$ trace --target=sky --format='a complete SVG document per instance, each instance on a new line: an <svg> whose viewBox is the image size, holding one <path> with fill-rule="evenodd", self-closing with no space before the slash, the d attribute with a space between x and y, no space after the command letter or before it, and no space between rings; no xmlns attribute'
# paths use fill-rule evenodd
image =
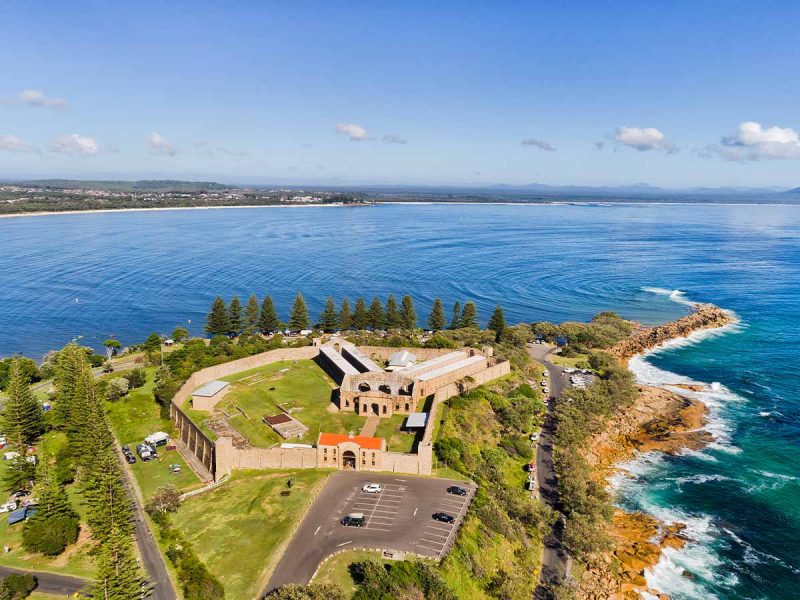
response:
<svg viewBox="0 0 800 600"><path fill-rule="evenodd" d="M671 188L701 186L800 187L800 2L641 2L635 1L537 2L180 2L0 2L0 178L173 178L246 184L337 185L380 184L437 185L549 184L554 185L628 185L640 182Z"/></svg>

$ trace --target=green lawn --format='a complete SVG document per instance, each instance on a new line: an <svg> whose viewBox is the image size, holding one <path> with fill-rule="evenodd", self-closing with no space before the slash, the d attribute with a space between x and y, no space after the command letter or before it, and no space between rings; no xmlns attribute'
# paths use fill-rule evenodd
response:
<svg viewBox="0 0 800 600"><path fill-rule="evenodd" d="M355 592L357 585L350 574L349 567L352 563L360 562L369 559L373 559L385 564L393 562L383 559L380 552L370 551L358 551L354 550L341 553L327 559L312 582L319 584L335 584L344 591L348 597Z"/></svg>
<svg viewBox="0 0 800 600"><path fill-rule="evenodd" d="M135 445L142 442L146 436L157 431L164 431L172 435L175 434L171 421L160 417L160 408L154 399L152 393L153 388L154 368L147 368L147 383L142 387L134 390L125 398L112 403L107 403L107 413L113 429L120 443L128 445L135 451ZM145 499L151 495L157 487L168 484L173 484L183 491L199 486L201 482L177 451L167 451L163 446L158 448L159 460L147 462L138 461L130 466ZM178 474L172 474L169 469L169 464L179 464L182 471Z"/></svg>
<svg viewBox="0 0 800 600"><path fill-rule="evenodd" d="M554 364L561 366L574 368L578 362L588 362L588 355L583 354L579 354L574 357L563 357L559 354L554 354L550 356L550 361Z"/></svg>
<svg viewBox="0 0 800 600"><path fill-rule="evenodd" d="M284 440L261 421L263 416L280 413L277 404L301 408L291 414L310 429L307 434L297 441L315 443L319 432L344 433L359 432L365 418L351 412L337 412L331 401L331 395L336 385L317 364L310 360L283 361L233 375L223 379L232 383L232 387L217 408L230 414L239 413L234 407L239 406L248 417L238 414L229 420L256 447L269 447ZM192 412L208 415L201 411Z"/></svg>
<svg viewBox="0 0 800 600"><path fill-rule="evenodd" d="M265 584L265 575L282 543L287 542L300 518L311 500L311 493L329 472L321 470L300 470L296 471L235 471L230 480L217 489L187 500L173 516L173 523L193 545L201 559L209 569L224 585L227 599L256 598ZM294 478L290 496L282 497L280 493L286 490L288 478Z"/></svg>
<svg viewBox="0 0 800 600"><path fill-rule="evenodd" d="M398 414L386 419L381 419L374 437L386 438L388 451L410 453L414 446L416 435L412 433L407 433L399 430L405 421L407 415Z"/></svg>

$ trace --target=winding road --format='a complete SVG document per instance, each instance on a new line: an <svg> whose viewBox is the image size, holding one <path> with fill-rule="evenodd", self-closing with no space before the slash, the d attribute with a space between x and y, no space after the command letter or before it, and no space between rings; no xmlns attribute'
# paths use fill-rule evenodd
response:
<svg viewBox="0 0 800 600"><path fill-rule="evenodd" d="M552 438L554 427L552 408L568 385L568 381L561 368L551 363L548 359L555 349L552 345L535 344L528 347L529 356L546 369L548 374L550 393L548 401L548 409L538 442L536 454L537 482L541 499L551 508L558 513L558 495L552 455ZM544 538L540 584L537 589L536 598L549 598L547 591L548 584L563 581L568 572L569 558L563 547L561 540L563 517L560 517L550 534Z"/></svg>

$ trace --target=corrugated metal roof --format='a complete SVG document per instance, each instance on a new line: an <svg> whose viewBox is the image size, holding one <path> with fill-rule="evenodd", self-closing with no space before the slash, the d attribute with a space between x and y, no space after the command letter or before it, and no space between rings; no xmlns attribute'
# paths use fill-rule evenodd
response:
<svg viewBox="0 0 800 600"><path fill-rule="evenodd" d="M428 381L435 378L470 365L475 364L481 361L485 361L486 357L478 355L470 357L457 362L445 365L439 368L416 377L420 381Z"/></svg>
<svg viewBox="0 0 800 600"><path fill-rule="evenodd" d="M389 366L407 366L411 363L415 363L417 359L415 355L405 350L401 350L394 353L390 356L388 362Z"/></svg>
<svg viewBox="0 0 800 600"><path fill-rule="evenodd" d="M323 354L341 370L344 375L358 375L360 372L338 352L331 348L322 345L319 352Z"/></svg>
<svg viewBox="0 0 800 600"><path fill-rule="evenodd" d="M380 367L360 349L353 345L349 345L342 348L343 354L349 355L349 359L356 362L356 368L360 367L366 371L373 372L381 372L384 370Z"/></svg>
<svg viewBox="0 0 800 600"><path fill-rule="evenodd" d="M405 425L408 428L424 428L427 422L428 413L412 413L407 417Z"/></svg>
<svg viewBox="0 0 800 600"><path fill-rule="evenodd" d="M228 387L229 383L221 380L215 380L203 385L192 393L193 396L206 397L212 397L227 387Z"/></svg>
<svg viewBox="0 0 800 600"><path fill-rule="evenodd" d="M398 371L397 372L407 376L413 377L418 373L443 365L447 363L456 361L467 357L467 353L460 351L454 351L425 361Z"/></svg>

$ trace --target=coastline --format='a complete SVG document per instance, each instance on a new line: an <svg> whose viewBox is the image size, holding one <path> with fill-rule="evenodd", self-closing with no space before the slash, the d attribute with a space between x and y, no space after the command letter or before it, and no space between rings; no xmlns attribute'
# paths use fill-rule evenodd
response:
<svg viewBox="0 0 800 600"><path fill-rule="evenodd" d="M0 214L0 218L41 217L48 216L105 213L144 212L167 211L200 210L236 209L251 208L255 209L268 208L334 208L338 207L347 208L366 206L372 206L369 204L319 203L321 204L290 204L256 205L187 206L165 207L149 207L98 209L60 211L44 211Z"/></svg>
<svg viewBox="0 0 800 600"><path fill-rule="evenodd" d="M703 384L690 384L677 382L654 386L639 385L639 395L631 407L611 417L603 431L592 437L584 456L599 484L607 486L611 478L631 476L621 465L647 452L657 452L675 455L687 450L700 450L715 440L714 435L705 428L709 420L709 407L695 396L712 388ZM612 543L612 549L602 555L600 560L585 571L580 580L580 598L607 598L610 590L614 598L630 600L646 597L667 600L669 596L648 586L646 572L656 566L667 549L678 550L691 540L685 534L686 525L682 523L665 523L646 513L625 511L615 507L612 520L607 531ZM655 350L678 344L687 338L706 332L718 331L739 322L734 314L709 304L696 304L689 315L654 328L642 328L609 351L625 365L634 358L638 359Z"/></svg>

